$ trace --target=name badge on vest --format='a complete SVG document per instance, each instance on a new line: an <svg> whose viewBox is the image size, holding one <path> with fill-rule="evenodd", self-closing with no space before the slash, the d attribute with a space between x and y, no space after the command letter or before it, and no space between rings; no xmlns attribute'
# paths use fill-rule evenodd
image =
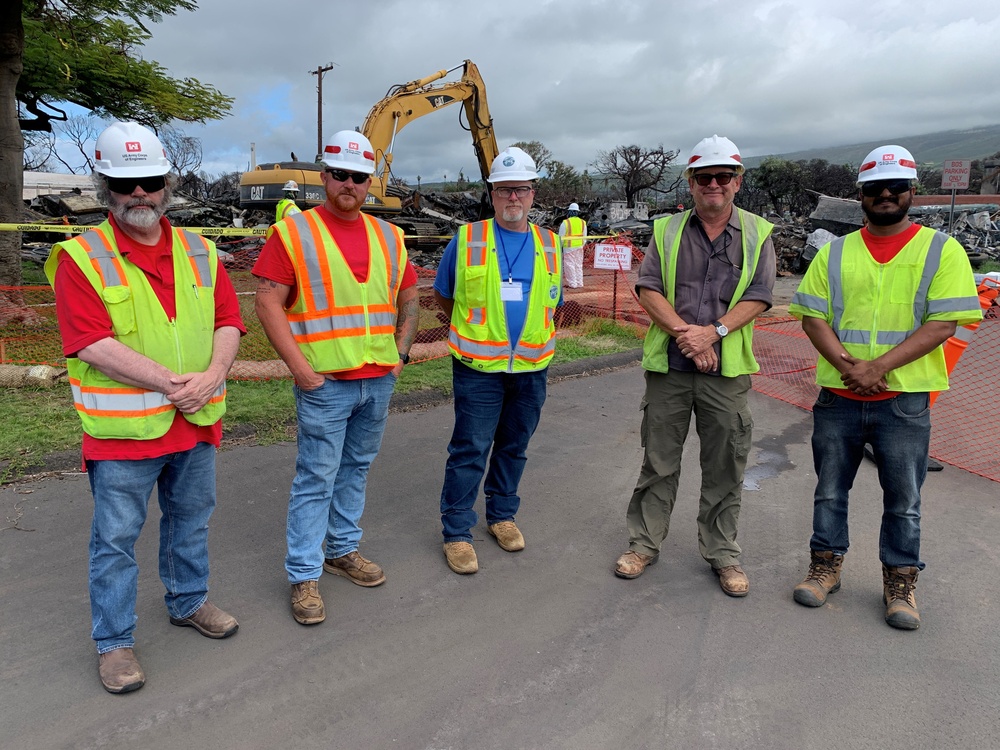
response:
<svg viewBox="0 0 1000 750"><path fill-rule="evenodd" d="M501 282L501 301L522 302L522 286L520 282Z"/></svg>

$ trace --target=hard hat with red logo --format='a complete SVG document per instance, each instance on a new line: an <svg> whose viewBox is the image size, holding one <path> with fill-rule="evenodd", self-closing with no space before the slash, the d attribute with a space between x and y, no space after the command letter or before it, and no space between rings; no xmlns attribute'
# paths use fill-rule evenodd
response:
<svg viewBox="0 0 1000 750"><path fill-rule="evenodd" d="M513 146L504 150L492 161L490 174L486 180L490 183L509 181L532 181L538 179L536 164L530 155L520 148Z"/></svg>
<svg viewBox="0 0 1000 750"><path fill-rule="evenodd" d="M858 171L857 185L867 182L879 180L907 179L914 180L918 179L916 162L911 153L906 149L898 145L886 145L874 149L865 157Z"/></svg>
<svg viewBox="0 0 1000 750"><path fill-rule="evenodd" d="M326 166L360 173L373 174L375 170L375 159L374 150L368 139L361 133L350 130L337 131L332 135L325 146L322 161Z"/></svg>
<svg viewBox="0 0 1000 750"><path fill-rule="evenodd" d="M151 177L164 175L170 172L171 166L161 142L151 130L134 122L114 122L99 135L96 143L94 171L111 178L128 177Z"/></svg>
<svg viewBox="0 0 1000 750"><path fill-rule="evenodd" d="M693 148L683 175L685 179L690 178L694 171L703 167L716 166L731 166L736 168L736 173L741 175L745 171L739 150L731 140L717 135L702 140Z"/></svg>

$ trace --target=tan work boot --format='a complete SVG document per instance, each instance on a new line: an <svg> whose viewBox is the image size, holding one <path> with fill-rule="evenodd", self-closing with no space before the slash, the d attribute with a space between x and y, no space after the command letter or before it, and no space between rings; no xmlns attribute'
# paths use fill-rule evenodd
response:
<svg viewBox="0 0 1000 750"><path fill-rule="evenodd" d="M326 558L323 566L325 571L348 579L359 586L368 587L375 587L385 582L386 578L382 568L376 563L363 557L356 550L337 558Z"/></svg>
<svg viewBox="0 0 1000 750"><path fill-rule="evenodd" d="M811 561L806 578L793 589L793 597L796 602L805 606L818 607L825 603L828 595L839 590L841 583L841 572L844 556L836 554L832 551L821 551L811 550Z"/></svg>
<svg viewBox="0 0 1000 750"><path fill-rule="evenodd" d="M238 630L239 625L236 619L210 602L206 600L197 611L187 618L178 618L170 617L171 624L178 626L190 626L206 637L216 639L222 639L232 635Z"/></svg>
<svg viewBox="0 0 1000 750"><path fill-rule="evenodd" d="M144 674L132 648L120 648L99 655L99 674L103 687L109 692L114 694L125 693L137 690L144 685Z"/></svg>
<svg viewBox="0 0 1000 750"><path fill-rule="evenodd" d="M325 607L318 589L318 581L310 580L291 585L291 606L294 619L299 623L305 625L319 624L325 620Z"/></svg>
<svg viewBox="0 0 1000 750"><path fill-rule="evenodd" d="M638 577L644 572L645 568L656 563L658 559L658 554L654 555L647 555L629 550L620 556L616 562L615 570L614 571L616 576L627 579L633 579Z"/></svg>
<svg viewBox="0 0 1000 750"><path fill-rule="evenodd" d="M748 594L749 586L749 582L745 573L740 566L735 565L714 569L715 574L719 577L720 585L724 593L733 597L743 597Z"/></svg>
<svg viewBox="0 0 1000 750"><path fill-rule="evenodd" d="M509 552L513 552L523 550L525 546L524 538L516 525L513 521L503 521L492 525L488 525L488 532L491 536L495 537L500 547Z"/></svg>
<svg viewBox="0 0 1000 750"><path fill-rule="evenodd" d="M915 630L920 627L920 619L916 604L914 591L919 571L917 567L898 567L894 568L883 566L883 576L884 590L883 599L886 606L885 621L891 626L898 629Z"/></svg>
<svg viewBox="0 0 1000 750"><path fill-rule="evenodd" d="M448 566L455 572L459 574L475 574L478 570L478 560L473 545L468 542L447 542L443 544L443 548L447 561Z"/></svg>

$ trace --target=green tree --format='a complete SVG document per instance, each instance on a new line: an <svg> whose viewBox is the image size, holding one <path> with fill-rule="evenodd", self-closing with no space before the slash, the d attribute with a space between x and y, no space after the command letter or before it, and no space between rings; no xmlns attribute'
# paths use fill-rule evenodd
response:
<svg viewBox="0 0 1000 750"><path fill-rule="evenodd" d="M164 16L197 9L195 0L6 0L0 4L0 223L21 221L23 178L22 171L24 143L22 132L51 132L53 121L67 121L66 103L72 103L105 118L134 120L155 129L175 120L198 122L222 118L230 112L233 99L194 78L172 79L160 64L141 58L141 47L152 35L145 24L159 22ZM20 285L20 233L0 232L0 285Z"/></svg>
<svg viewBox="0 0 1000 750"><path fill-rule="evenodd" d="M513 147L517 147L528 153L535 162L536 168L539 172L544 171L551 161L553 156L551 151L538 141L521 141L511 144Z"/></svg>

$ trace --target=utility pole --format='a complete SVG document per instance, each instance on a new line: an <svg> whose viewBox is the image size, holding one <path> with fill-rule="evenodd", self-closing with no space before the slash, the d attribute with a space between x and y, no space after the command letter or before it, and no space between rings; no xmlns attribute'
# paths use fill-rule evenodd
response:
<svg viewBox="0 0 1000 750"><path fill-rule="evenodd" d="M315 71L309 71L311 75L316 75L318 80L317 90L318 94L317 131L317 157L320 158L323 153L322 130L322 106L323 102L322 87L323 77L325 73L333 68L336 64L331 62L324 66L318 66Z"/></svg>

